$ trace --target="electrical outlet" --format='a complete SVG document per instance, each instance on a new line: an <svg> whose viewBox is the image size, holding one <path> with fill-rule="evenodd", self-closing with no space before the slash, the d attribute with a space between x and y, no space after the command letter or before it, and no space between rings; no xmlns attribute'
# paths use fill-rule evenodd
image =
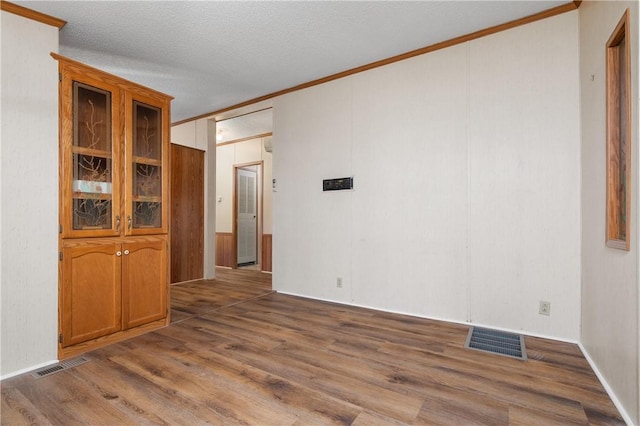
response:
<svg viewBox="0 0 640 426"><path fill-rule="evenodd" d="M341 277L337 277L336 283L336 287L338 288L342 288L342 279Z"/></svg>
<svg viewBox="0 0 640 426"><path fill-rule="evenodd" d="M539 308L539 314L549 316L550 314L550 302L544 301L540 301Z"/></svg>

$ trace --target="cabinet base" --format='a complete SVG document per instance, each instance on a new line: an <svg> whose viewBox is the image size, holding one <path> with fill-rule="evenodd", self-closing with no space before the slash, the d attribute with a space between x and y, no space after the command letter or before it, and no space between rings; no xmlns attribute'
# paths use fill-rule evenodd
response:
<svg viewBox="0 0 640 426"><path fill-rule="evenodd" d="M137 336L169 325L169 317L168 317L130 329L121 331L110 335L101 337L93 340L66 347L58 346L58 356L59 360L67 359L98 348L123 341L129 338Z"/></svg>

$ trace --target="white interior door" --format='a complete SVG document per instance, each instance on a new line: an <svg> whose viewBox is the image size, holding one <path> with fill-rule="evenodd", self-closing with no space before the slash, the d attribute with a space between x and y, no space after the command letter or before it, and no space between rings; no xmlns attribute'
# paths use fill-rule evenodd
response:
<svg viewBox="0 0 640 426"><path fill-rule="evenodd" d="M253 170L241 169L237 169L237 223L237 262L238 266L251 264L255 264L257 259L257 172Z"/></svg>

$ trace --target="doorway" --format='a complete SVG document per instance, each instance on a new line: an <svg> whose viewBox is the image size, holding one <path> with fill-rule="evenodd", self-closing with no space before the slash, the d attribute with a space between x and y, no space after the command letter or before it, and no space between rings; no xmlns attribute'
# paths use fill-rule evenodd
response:
<svg viewBox="0 0 640 426"><path fill-rule="evenodd" d="M258 163L239 165L234 167L235 172L234 213L235 230L234 234L236 261L236 267L259 267L259 262L261 250L260 244L261 238L261 224L262 220L261 213L262 205L261 180L262 162Z"/></svg>
<svg viewBox="0 0 640 426"><path fill-rule="evenodd" d="M271 189L273 156L272 127L272 112L270 105L262 104L268 108L253 110L236 110L216 118L216 230L215 235L216 243L216 266L234 269L243 264L255 262L255 265L242 267L270 273L272 269L272 214L273 194ZM256 245L255 258L244 259L245 253L237 251L243 247L242 236L238 245L238 236L242 234L242 229L238 232L238 200L237 189L242 178L238 178L237 168L256 171L257 192L256 221L257 232L254 238L249 238L250 242ZM254 219L251 214L247 219Z"/></svg>

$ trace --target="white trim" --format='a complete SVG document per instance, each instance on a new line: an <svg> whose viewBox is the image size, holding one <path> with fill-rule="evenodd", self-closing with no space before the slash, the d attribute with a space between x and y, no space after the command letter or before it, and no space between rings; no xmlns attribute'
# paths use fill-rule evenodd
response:
<svg viewBox="0 0 640 426"><path fill-rule="evenodd" d="M627 425L633 426L634 424L631 418L625 410L623 404L620 402L612 388L609 385L605 379L603 374L599 370L596 364L593 360L589 355L586 349L582 344L583 343L578 342L578 346L579 346L585 358L598 378L608 394L615 406L618 410L625 421Z"/></svg>
<svg viewBox="0 0 640 426"><path fill-rule="evenodd" d="M0 376L0 380L4 380L13 377L26 373L28 373L41 368L50 366L51 365L56 364L60 361L58 360L53 360L40 364L36 365L23 369L13 372L6 374L8 375Z"/></svg>
<svg viewBox="0 0 640 426"><path fill-rule="evenodd" d="M521 330L517 330L503 327L498 327L494 325L487 325L470 321L463 321L439 317L419 315L415 313L411 313L400 311L382 309L365 305L361 305L353 303L348 303L341 301L314 297L293 293L285 292L275 289L274 289L277 293L326 302L367 309L383 312L409 316L417 318L439 321L470 326L476 326L489 329L525 335L526 336L546 339L561 342L575 344L579 344L578 341L540 334Z"/></svg>

